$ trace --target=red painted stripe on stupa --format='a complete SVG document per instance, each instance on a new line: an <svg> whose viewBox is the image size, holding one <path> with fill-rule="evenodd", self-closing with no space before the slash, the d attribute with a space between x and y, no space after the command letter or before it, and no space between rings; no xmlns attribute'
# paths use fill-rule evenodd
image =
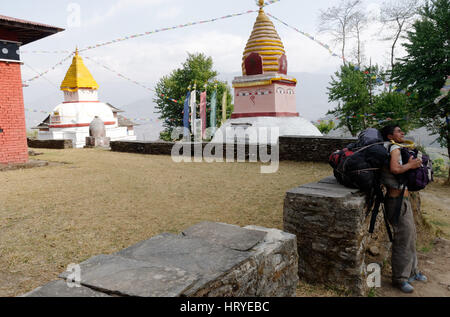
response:
<svg viewBox="0 0 450 317"><path fill-rule="evenodd" d="M278 112L260 112L258 113L233 113L231 117L233 119L241 118L258 117L300 117L299 113Z"/></svg>
<svg viewBox="0 0 450 317"><path fill-rule="evenodd" d="M66 128L83 127L88 127L91 125L88 123L84 123L80 124L72 124L54 125L49 125L49 128ZM116 122L104 122L104 125L112 125L116 124Z"/></svg>
<svg viewBox="0 0 450 317"><path fill-rule="evenodd" d="M289 82L283 81L273 81L272 84L276 83L277 84L281 84L287 86L295 86L298 84L296 83Z"/></svg>

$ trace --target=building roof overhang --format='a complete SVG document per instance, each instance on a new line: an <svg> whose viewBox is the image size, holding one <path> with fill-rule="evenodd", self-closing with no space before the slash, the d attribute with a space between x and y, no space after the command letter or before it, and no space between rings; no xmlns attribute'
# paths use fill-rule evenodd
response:
<svg viewBox="0 0 450 317"><path fill-rule="evenodd" d="M13 33L17 36L17 41L24 45L41 39L59 32L64 31L64 29L40 23L23 20L6 16L0 15L0 30L4 30Z"/></svg>

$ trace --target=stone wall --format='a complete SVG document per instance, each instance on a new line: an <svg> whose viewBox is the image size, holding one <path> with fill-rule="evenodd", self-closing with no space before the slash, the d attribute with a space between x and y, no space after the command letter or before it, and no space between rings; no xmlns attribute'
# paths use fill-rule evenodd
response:
<svg viewBox="0 0 450 317"><path fill-rule="evenodd" d="M348 138L312 137L291 137L288 136L279 138L279 157L280 161L301 161L328 162L330 154L337 150L345 147L350 143L355 142L356 139ZM157 142L135 141L117 141L111 143L111 151L158 155L170 155L175 142ZM239 146L245 146L245 160L249 159L250 148L249 144L243 145L234 144L234 158L237 158L237 151ZM274 149L270 146L265 146L262 150L269 155ZM191 155L194 155L195 145L199 146L199 143L191 143ZM201 143L202 152L208 143ZM253 152L260 152L260 145ZM224 146L223 157L227 156L226 155ZM216 152L212 151L213 155Z"/></svg>
<svg viewBox="0 0 450 317"><path fill-rule="evenodd" d="M159 142L137 141L111 141L110 144L111 150L117 152L136 153L141 154L164 155L171 155L171 150L174 144L173 142Z"/></svg>
<svg viewBox="0 0 450 317"><path fill-rule="evenodd" d="M356 139L350 138L315 137L309 137L283 136L279 138L279 143L280 161L304 161L323 162L327 162L331 154L336 150L345 148L348 144L356 141Z"/></svg>
<svg viewBox="0 0 450 317"><path fill-rule="evenodd" d="M367 209L366 196L357 190L348 188L338 184L333 176L316 183L308 184L288 191L285 198L283 221L285 231L296 235L299 255L299 277L311 283L321 283L349 294L358 296L367 294L368 289L366 281L367 277L367 265L371 263L378 263L381 267L389 252L390 245L381 210L378 217L374 234L370 235L368 231L371 214L366 217Z"/></svg>
<svg viewBox="0 0 450 317"><path fill-rule="evenodd" d="M208 143L185 143L163 142L133 141L113 141L110 145L112 151L121 152L145 154L156 155L171 155L173 149L176 156L201 157L213 157L216 155L216 151L220 151L219 157L223 159L227 159L227 155L234 160L241 159L245 161L251 158L258 160L260 155L260 150L263 150L264 154L270 155L272 150L271 145L256 146L258 145L251 146L247 144L229 144L229 150L227 150L227 145ZM244 149L242 157L238 156L239 149Z"/></svg>
<svg viewBox="0 0 450 317"><path fill-rule="evenodd" d="M101 255L95 256L80 264L81 287L68 287L66 280L71 277L68 272L61 273L60 280L51 282L24 295L28 297L53 297L57 296L68 297L138 296L147 297L242 297L295 296L298 280L298 261L296 236L277 230L253 226L241 227L219 223L203 222L186 229L180 235L164 233L139 243L111 255Z"/></svg>
<svg viewBox="0 0 450 317"><path fill-rule="evenodd" d="M40 140L28 138L27 140L28 142L28 147L31 148L36 148L57 149L66 149L73 148L73 145L72 140L64 139L66 140Z"/></svg>

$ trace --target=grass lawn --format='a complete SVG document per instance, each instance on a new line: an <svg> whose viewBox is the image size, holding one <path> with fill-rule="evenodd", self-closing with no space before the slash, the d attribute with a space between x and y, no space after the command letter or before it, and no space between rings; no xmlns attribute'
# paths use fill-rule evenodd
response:
<svg viewBox="0 0 450 317"><path fill-rule="evenodd" d="M436 181L427 186L427 188L421 192L422 204L422 213L427 221L435 230L438 235L444 237L442 238L450 239L450 185L444 185L445 179L436 179Z"/></svg>
<svg viewBox="0 0 450 317"><path fill-rule="evenodd" d="M58 163L47 167L0 172L0 296L17 296L53 280L72 263L79 263L95 255L112 253L163 232L179 233L183 229L205 220L233 224L241 226L254 225L282 229L283 202L286 190L330 176L333 172L327 163L311 163L281 162L278 172L273 174L260 174L260 163L174 163L169 156L153 156L113 152L99 149L67 150L39 150L45 154L36 158ZM426 218L438 225L445 235L450 232L447 224L450 207L449 188L439 184L434 184L425 191L422 199ZM314 286L301 282L297 292L297 296L335 296L339 294L322 286Z"/></svg>
<svg viewBox="0 0 450 317"><path fill-rule="evenodd" d="M283 202L286 191L294 187L321 179L331 174L332 170L327 164L282 162L276 174L260 174L260 163L174 163L169 156L151 156L114 152L96 149L70 150L39 150L44 153L38 159L65 163L35 169L0 172L0 296L17 296L54 279L71 263L79 263L95 255L112 253L163 232L179 233L183 229L205 220L246 226L250 224L282 229ZM315 292L309 287L306 293Z"/></svg>

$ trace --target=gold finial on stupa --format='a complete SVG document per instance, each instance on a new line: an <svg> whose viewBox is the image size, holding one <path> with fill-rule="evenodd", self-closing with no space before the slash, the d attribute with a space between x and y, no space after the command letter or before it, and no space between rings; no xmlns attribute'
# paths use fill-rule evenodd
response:
<svg viewBox="0 0 450 317"><path fill-rule="evenodd" d="M75 54L73 58L72 63L68 70L60 88L64 91L74 92L81 88L86 89L98 90L99 86L84 63L82 59L78 54L78 48L76 48Z"/></svg>
<svg viewBox="0 0 450 317"><path fill-rule="evenodd" d="M243 75L246 75L245 65L244 67L245 60L251 53L257 53L261 56L263 63L263 72L268 73L277 72L280 67L280 63L279 59L285 54L284 46L277 32L273 23L265 13L263 9L265 5L264 0L259 0L258 4L260 8L258 16L255 23L251 34L244 51L242 65Z"/></svg>

